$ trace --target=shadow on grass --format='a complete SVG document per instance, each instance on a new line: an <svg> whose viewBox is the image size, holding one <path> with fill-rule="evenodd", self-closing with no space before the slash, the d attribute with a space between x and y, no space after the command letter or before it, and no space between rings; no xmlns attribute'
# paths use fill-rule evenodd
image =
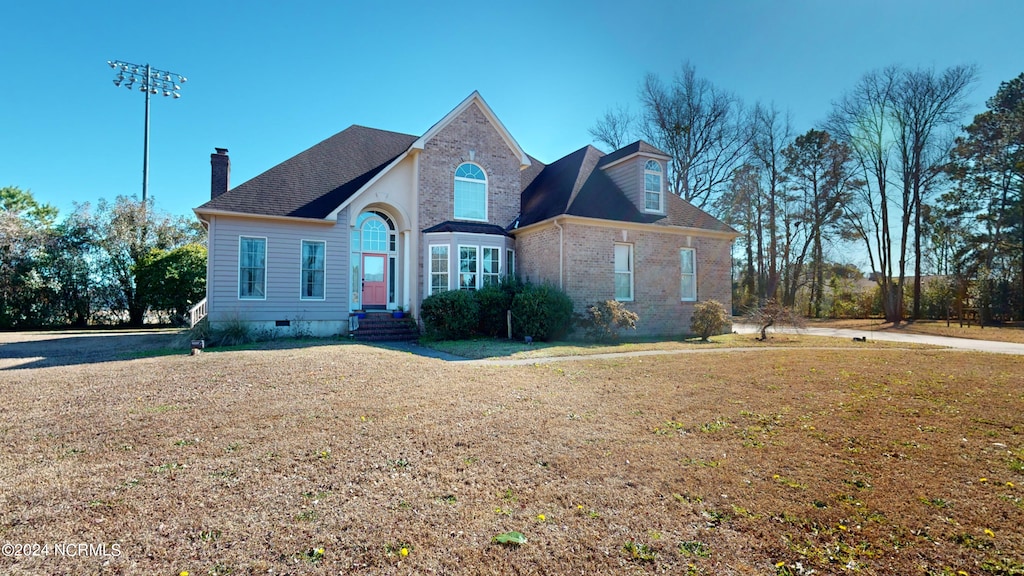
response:
<svg viewBox="0 0 1024 576"><path fill-rule="evenodd" d="M4 333L0 346L0 370L14 370L91 364L153 357L190 354L190 342L186 330L167 330L137 329L133 330L89 330L42 332ZM282 339L225 347L209 348L203 353L212 353L243 350L305 348L313 346L332 345L348 342L339 338L318 339Z"/></svg>

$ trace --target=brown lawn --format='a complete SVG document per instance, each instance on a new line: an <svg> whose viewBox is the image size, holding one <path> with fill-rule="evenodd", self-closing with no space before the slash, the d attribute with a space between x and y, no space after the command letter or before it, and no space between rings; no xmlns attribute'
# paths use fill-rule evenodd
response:
<svg viewBox="0 0 1024 576"><path fill-rule="evenodd" d="M503 367L445 362L378 348L342 344L293 348L278 344L275 349L208 353L0 371L0 539L5 545L0 574L497 574L867 574L1021 574L1024 561L1024 358L945 351L884 349L818 350L791 348ZM517 547L491 543L494 535L520 531L528 541ZM54 544L93 545L72 555ZM35 545L49 556L15 556Z"/></svg>
<svg viewBox="0 0 1024 576"><path fill-rule="evenodd" d="M922 334L1017 343L1024 343L1024 326L1019 323L996 326L961 325L956 321L951 321L948 326L945 320L920 320L909 322L905 322L895 325L880 319L851 319L849 320L808 320L808 326L821 326L902 333Z"/></svg>

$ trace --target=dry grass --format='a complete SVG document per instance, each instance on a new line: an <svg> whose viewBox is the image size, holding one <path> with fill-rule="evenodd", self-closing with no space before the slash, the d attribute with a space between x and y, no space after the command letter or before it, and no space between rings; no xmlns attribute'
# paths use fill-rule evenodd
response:
<svg viewBox="0 0 1024 576"><path fill-rule="evenodd" d="M61 542L117 545L119 557L0 557L0 572L11 574L368 574L586 574L613 573L727 574L958 574L1019 574L1024 568L1024 358L943 351L778 349L506 367L454 364L357 344L160 357L0 372L0 485L0 542L50 544ZM528 543L515 548L491 543L495 534L522 531Z"/></svg>
<svg viewBox="0 0 1024 576"><path fill-rule="evenodd" d="M748 335L732 334L718 335L705 342L697 338L678 340L640 341L625 341L614 344L604 344L575 341L569 342L534 342L529 344L519 341L485 338L468 340L425 342L425 346L461 357L475 359L507 359L516 360L536 358L580 356L648 351L696 351L727 348L767 348L790 347L819 348L863 348L863 344L837 338L777 332L769 335L768 342L761 342ZM882 348L923 349L936 347L918 344L882 341L875 341L872 346Z"/></svg>
<svg viewBox="0 0 1024 576"><path fill-rule="evenodd" d="M947 327L945 320L922 320L901 323L895 326L880 319L852 319L850 320L810 320L808 325L903 333L921 334L1016 343L1024 343L1024 326L1016 324L1011 325L982 327L977 325L961 327L958 322L954 321Z"/></svg>

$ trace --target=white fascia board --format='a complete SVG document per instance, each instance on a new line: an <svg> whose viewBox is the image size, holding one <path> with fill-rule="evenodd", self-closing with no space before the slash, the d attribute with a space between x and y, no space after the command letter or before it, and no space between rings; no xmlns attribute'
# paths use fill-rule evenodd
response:
<svg viewBox="0 0 1024 576"><path fill-rule="evenodd" d="M511 151L520 159L520 170L525 169L532 164L528 156L511 135L507 129L483 99L477 90L475 91L413 143L410 148L422 150L426 143L475 102L497 131Z"/></svg>
<svg viewBox="0 0 1024 576"><path fill-rule="evenodd" d="M600 169L605 170L614 166L632 159L639 156L667 161L671 160L671 157L666 155L656 154L638 151L600 167Z"/></svg>
<svg viewBox="0 0 1024 576"><path fill-rule="evenodd" d="M317 225L334 225L333 221L325 219L287 216L269 215L247 213L222 210L194 208L193 211L202 222L208 222L208 216L221 216L252 219L278 221L295 222Z"/></svg>

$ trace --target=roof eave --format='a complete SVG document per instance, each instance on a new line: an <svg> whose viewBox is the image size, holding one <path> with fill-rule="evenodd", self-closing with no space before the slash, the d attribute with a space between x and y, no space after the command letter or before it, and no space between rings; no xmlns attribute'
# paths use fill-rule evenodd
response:
<svg viewBox="0 0 1024 576"><path fill-rule="evenodd" d="M571 215L567 214L559 214L522 227L509 230L510 234L514 235L518 233L544 227L555 222L573 223L605 227L637 229L648 231L681 235L699 236L703 237L734 240L741 235L737 232L718 231L709 229L682 226L615 220Z"/></svg>
<svg viewBox="0 0 1024 576"><path fill-rule="evenodd" d="M299 222L317 225L333 225L336 219L322 218L299 217L293 216L271 215L241 212L213 209L205 209L200 207L192 209L202 223L209 224L209 217L222 216L241 218L291 222Z"/></svg>
<svg viewBox="0 0 1024 576"><path fill-rule="evenodd" d="M641 151L636 152L628 155L603 165L599 165L597 168L604 170L632 159L638 156L640 156L659 159L665 161L671 160L671 156Z"/></svg>

